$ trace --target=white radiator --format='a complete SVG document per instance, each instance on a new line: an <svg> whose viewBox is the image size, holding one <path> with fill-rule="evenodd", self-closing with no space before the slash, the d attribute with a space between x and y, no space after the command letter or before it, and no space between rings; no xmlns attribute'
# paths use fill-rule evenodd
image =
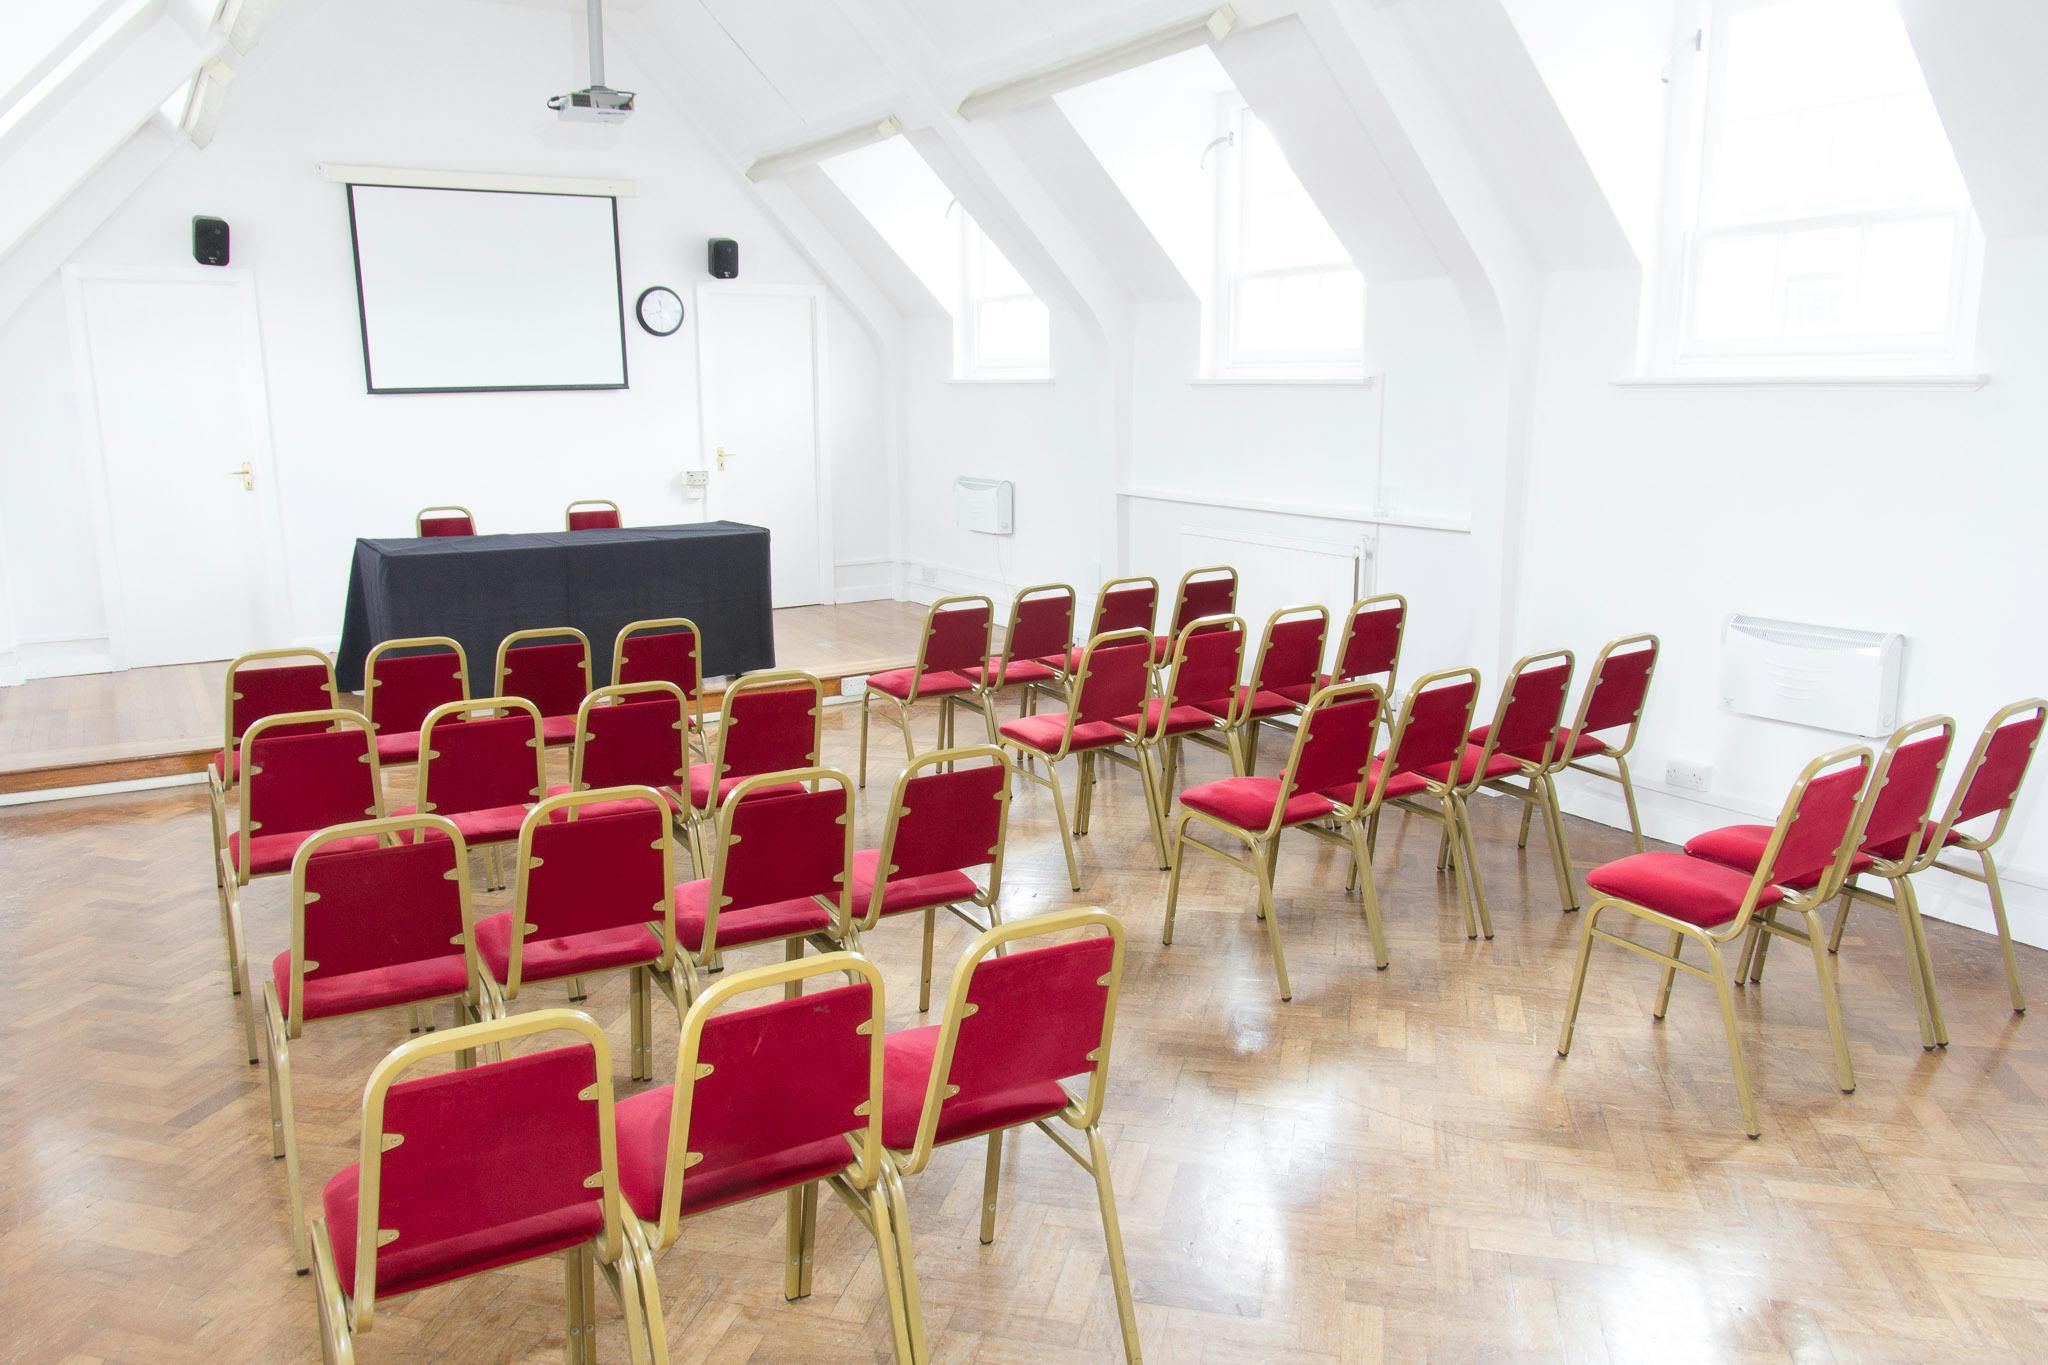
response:
<svg viewBox="0 0 2048 1365"><path fill-rule="evenodd" d="M1011 481L960 476L954 483L954 508L956 525L963 529L990 534L1013 534L1014 485Z"/></svg>
<svg viewBox="0 0 2048 1365"><path fill-rule="evenodd" d="M1864 737L1888 735L1896 726L1905 637L1898 634L1847 629L1731 614L1724 626L1720 687L1723 704L1732 712Z"/></svg>
<svg viewBox="0 0 2048 1365"><path fill-rule="evenodd" d="M1353 600L1371 589L1373 543L1368 539L1346 544L1219 528L1183 526L1179 547L1184 566L1233 565L1240 573L1238 613L1248 622L1247 666L1268 615L1283 606L1324 604L1330 611L1332 640ZM1173 578L1163 579L1160 618L1171 619Z"/></svg>

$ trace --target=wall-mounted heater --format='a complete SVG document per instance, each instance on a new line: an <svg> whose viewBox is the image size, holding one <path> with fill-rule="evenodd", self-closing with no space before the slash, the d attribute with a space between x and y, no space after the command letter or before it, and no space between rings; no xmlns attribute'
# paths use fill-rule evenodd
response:
<svg viewBox="0 0 2048 1365"><path fill-rule="evenodd" d="M984 533L1008 535L1013 532L1014 485L1011 481L968 477L962 477L955 480L953 498L956 525L963 529Z"/></svg>
<svg viewBox="0 0 2048 1365"><path fill-rule="evenodd" d="M1733 712L1831 731L1868 736L1888 735L1896 726L1905 637L1899 634L1847 629L1731 614L1724 626L1720 687L1723 704Z"/></svg>

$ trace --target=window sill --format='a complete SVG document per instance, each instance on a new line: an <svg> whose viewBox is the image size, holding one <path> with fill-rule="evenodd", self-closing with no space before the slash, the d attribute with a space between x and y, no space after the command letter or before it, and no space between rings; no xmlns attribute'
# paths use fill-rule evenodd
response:
<svg viewBox="0 0 2048 1365"><path fill-rule="evenodd" d="M1247 375L1197 376L1186 381L1190 387L1284 387L1367 388L1375 386L1379 380L1379 375L1362 373L1349 375Z"/></svg>
<svg viewBox="0 0 2048 1365"><path fill-rule="evenodd" d="M1671 389L1826 390L1882 390L1975 391L1992 381L1989 373L1944 373L1940 374L1838 374L1834 375L1752 374L1637 376L1618 378L1610 382L1618 388Z"/></svg>
<svg viewBox="0 0 2048 1365"><path fill-rule="evenodd" d="M1054 376L1047 374L1035 375L997 376L959 376L949 377L943 382L957 386L1051 386L1054 382Z"/></svg>

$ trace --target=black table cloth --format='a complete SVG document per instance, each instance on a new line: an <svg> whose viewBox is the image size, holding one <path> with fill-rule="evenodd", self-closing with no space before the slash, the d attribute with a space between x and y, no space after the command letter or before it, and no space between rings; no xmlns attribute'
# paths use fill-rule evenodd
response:
<svg viewBox="0 0 2048 1365"><path fill-rule="evenodd" d="M719 521L675 526L501 535L358 540L350 574L342 635L336 661L338 683L343 690L360 691L367 652L381 640L441 634L459 640L467 654L472 696L490 695L497 644L518 629L573 625L590 638L594 686L609 683L613 642L620 628L634 620L682 616L701 628L704 674L732 674L774 666L768 531L762 527Z"/></svg>

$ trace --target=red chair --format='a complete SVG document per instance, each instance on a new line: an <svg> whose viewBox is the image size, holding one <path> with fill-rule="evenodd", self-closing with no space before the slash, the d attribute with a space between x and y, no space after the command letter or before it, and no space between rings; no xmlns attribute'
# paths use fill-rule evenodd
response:
<svg viewBox="0 0 2048 1365"><path fill-rule="evenodd" d="M370 650L364 666L364 711L376 732L380 763L403 764L417 762L421 727L428 713L440 705L468 700L467 662L464 648L452 638L439 636L407 638L381 642Z"/></svg>
<svg viewBox="0 0 2048 1365"><path fill-rule="evenodd" d="M797 670L751 674L732 682L722 697L718 730L708 741L711 751L709 762L689 768L687 824L694 870L708 872L704 835L715 827L723 801L740 782L749 777L815 767L822 762L823 689L819 678ZM794 790L793 784L783 783L783 790Z"/></svg>
<svg viewBox="0 0 2048 1365"><path fill-rule="evenodd" d="M780 1193L785 1205L784 1295L793 1302L811 1294L819 1185L826 1185L846 1204L874 1240L898 1362L926 1360L910 1230L902 1214L900 1181L882 1146L884 993L880 970L857 953L840 952L731 974L708 988L683 1018L674 1083L628 1097L618 1109L622 1187L646 1241L662 1251L675 1244L688 1218ZM848 983L791 998L810 979L843 974ZM732 1007L737 1000L780 985L783 1000Z"/></svg>
<svg viewBox="0 0 2048 1365"><path fill-rule="evenodd" d="M1044 584L1022 589L1014 599L1000 654L991 658L986 666L970 669L968 676L977 682L986 700L988 713L993 715L994 695L1009 685L1020 685L1020 716L1034 713L1040 690L1065 688L1075 615L1075 592L1066 584Z"/></svg>
<svg viewBox="0 0 2048 1365"><path fill-rule="evenodd" d="M416 806L392 811L393 816L421 812L445 816L460 829L468 845L491 849L489 889L501 889L504 884L496 847L516 839L531 806L542 799L547 787L540 715L532 703L520 698L493 697L446 704L431 711L423 725Z"/></svg>
<svg viewBox="0 0 2048 1365"><path fill-rule="evenodd" d="M1160 587L1155 577L1137 576L1108 580L1099 590L1087 639L1092 640L1104 635L1130 630L1143 630L1149 637L1154 632ZM1068 648L1066 662L1070 681L1085 646Z"/></svg>
<svg viewBox="0 0 2048 1365"><path fill-rule="evenodd" d="M1310 605L1284 608L1272 614L1264 629L1250 684L1241 685L1236 707L1239 718L1237 740L1242 759L1239 771L1248 775L1256 771L1259 723L1263 720L1299 712L1306 703L1292 698L1315 689L1328 629L1328 610L1321 606Z"/></svg>
<svg viewBox="0 0 2048 1365"><path fill-rule="evenodd" d="M373 732L363 715L345 709L271 715L252 724L242 738L237 829L227 836L219 881L245 888L252 878L289 872L298 849L326 827L385 815Z"/></svg>
<svg viewBox="0 0 2048 1365"><path fill-rule="evenodd" d="M1003 723L998 729L1002 745L1015 751L1018 771L1051 791L1073 890L1081 887L1072 837L1087 834L1095 776L1094 753L1114 745L1135 743L1137 732L1120 724L1118 719L1144 715L1150 690L1151 633L1148 625L1098 636L1087 644L1075 666L1072 707L1066 712L1035 714ZM1057 764L1071 754L1078 758L1074 823L1070 833L1066 809L1058 781ZM1046 765L1042 776L1030 764L1035 757ZM1144 770L1149 790L1149 768Z"/></svg>
<svg viewBox="0 0 2048 1365"><path fill-rule="evenodd" d="M477 923L475 940L493 1013L507 1016L525 984L571 980L571 994L582 995L582 977L613 971L629 972L632 1080L653 1080L650 985L658 985L674 1004L680 997L674 977L675 937L670 806L653 788L629 785L549 796L529 813L519 833L514 907Z"/></svg>
<svg viewBox="0 0 2048 1365"><path fill-rule="evenodd" d="M859 915L857 933L872 931L883 918L922 912L923 949L918 1010L928 1011L936 910L947 908L978 932L1002 923L998 906L1010 794L1011 763L1001 749L989 745L934 752L915 759L899 778L889 806L880 847L852 855L852 902ZM963 908L969 904L986 910L989 923L982 926ZM985 887L973 880L972 869L988 866Z"/></svg>
<svg viewBox="0 0 2048 1365"><path fill-rule="evenodd" d="M605 499L580 499L569 504L565 512L565 529L569 531L619 529L623 526L620 509L616 502Z"/></svg>
<svg viewBox="0 0 2048 1365"><path fill-rule="evenodd" d="M551 746L572 744L578 731L577 717L582 701L592 689L590 645L583 631L570 627L524 629L507 635L498 646L494 675L494 696L523 698L534 704L542 718L545 743Z"/></svg>
<svg viewBox="0 0 2048 1365"><path fill-rule="evenodd" d="M1390 697L1394 692L1407 611L1406 598L1399 594L1382 594L1357 601L1347 614L1335 655L1334 672L1318 675L1318 688L1340 682L1380 679L1382 688ZM1298 686L1280 689L1290 700L1307 701Z"/></svg>
<svg viewBox="0 0 2048 1365"><path fill-rule="evenodd" d="M1188 626L1205 618L1235 616L1239 581L1237 571L1230 566L1213 566L1188 570L1181 578L1177 586L1169 634L1154 636L1154 666L1163 666L1169 659L1176 641Z"/></svg>
<svg viewBox="0 0 2048 1365"><path fill-rule="evenodd" d="M293 712L324 713L340 706L331 659L320 651L300 647L250 652L230 662L225 677L223 746L208 763L208 791L215 873L218 888L222 853L226 850L228 801L238 779L240 747L245 733L257 720ZM273 728L272 735L291 733L287 729ZM301 728L322 729L324 723ZM308 661L284 663L280 660Z"/></svg>
<svg viewBox="0 0 2048 1365"><path fill-rule="evenodd" d="M1540 810L1544 815L1562 911L1578 909L1561 813L1551 776L1560 744L1561 728L1575 661L1569 650L1557 650L1526 656L1516 662L1503 689L1492 724L1471 731L1461 766L1462 777L1458 797L1462 811L1469 812L1471 798L1483 787L1512 796L1523 803L1525 813ZM1470 884L1483 907L1483 880L1469 819L1459 822L1466 845L1456 856L1470 857Z"/></svg>
<svg viewBox="0 0 2048 1365"><path fill-rule="evenodd" d="M1227 616L1193 621L1181 630L1169 659L1160 693L1147 701L1144 713L1117 718L1117 725L1134 733L1133 749L1148 778L1147 787L1156 848L1162 870L1170 865L1165 826L1177 786L1184 743L1191 739L1228 755L1236 772L1242 773L1239 750L1234 742L1243 692L1239 685L1246 631L1242 618Z"/></svg>
<svg viewBox="0 0 2048 1365"><path fill-rule="evenodd" d="M595 1267L601 1264L621 1306L633 1361L666 1361L666 1334L650 1253L622 1198L609 1049L604 1033L590 1017L576 1010L547 1010L513 1019L493 1020L408 1041L373 1070L364 1095L360 1160L329 1180L310 1228L323 1352L328 1361L353 1361L356 1338L370 1333L380 1300L556 1253L564 1256L568 1306L566 1352L570 1361L595 1361ZM572 1034L569 1044L456 1071L402 1079L429 1060L555 1033Z"/></svg>
<svg viewBox="0 0 2048 1365"><path fill-rule="evenodd" d="M1872 753L1866 746L1851 746L1812 760L1796 780L1753 872L1746 873L1708 859L1670 852L1641 852L1596 868L1586 878L1596 898L1586 911L1558 1049L1560 1057L1569 1052L1593 943L1597 938L1659 962L1664 967L1653 1018L1664 1018L1677 971L1711 980L1716 987L1747 1134L1754 1140L1760 1133L1735 1015L1732 987L1722 948L1741 937L1759 912L1800 915L1806 922L1805 932L1774 923L1771 930L1811 945L1835 1056L1838 1083L1844 1094L1854 1091L1855 1083L1818 911L1839 889L1868 811ZM1599 927L1599 917L1613 907L1671 933L1670 947L1663 952ZM1700 943L1709 964L1703 969L1680 959L1684 943Z"/></svg>
<svg viewBox="0 0 2048 1365"><path fill-rule="evenodd" d="M1372 794L1371 770L1374 741L1383 699L1375 684L1339 684L1312 697L1280 778L1235 776L1189 788L1181 794L1182 812L1175 829L1162 942L1171 945L1185 852L1192 847L1252 874L1258 884L1257 913L1265 925L1282 1000L1291 1000L1292 993L1279 932L1273 882L1280 837L1287 829L1300 829L1347 847L1362 868L1368 865L1359 817L1364 801ZM1376 897L1368 875L1362 898L1376 965L1383 970L1388 960ZM1189 836L1196 824L1245 846L1242 856Z"/></svg>
<svg viewBox="0 0 2048 1365"><path fill-rule="evenodd" d="M301 846L292 863L290 947L276 956L262 984L268 1043L268 1079L273 1155L285 1160L294 1264L302 1273L310 1267L301 1184L290 1049L308 1022L448 1002L457 1025L482 1019L490 1010L477 969L466 849L458 829L438 816L416 816L340 824L319 832Z"/></svg>
<svg viewBox="0 0 2048 1365"><path fill-rule="evenodd" d="M1099 908L1058 911L992 929L976 939L955 969L944 1021L940 1025L891 1032L886 1039L883 1139L906 1177L923 1171L936 1147L983 1137L987 1139L980 1233L982 1245L993 1243L1003 1137L1009 1131L1034 1125L1093 1178L1127 1361L1138 1362L1141 1351L1107 1151L1100 1127L1123 960L1122 926ZM1055 1119L1086 1137L1085 1156L1052 1126ZM1077 1098L1063 1082L1085 1077L1085 1092ZM1046 941L1076 930L1088 936L1062 942ZM907 1206L902 1214L908 1261Z"/></svg>
<svg viewBox="0 0 2048 1365"><path fill-rule="evenodd" d="M690 762L686 704L681 690L671 682L620 683L593 691L581 704L577 737L571 755L569 784L549 787L549 797L596 788L643 786L656 790L677 821L687 817L688 804L682 793L687 787Z"/></svg>
<svg viewBox="0 0 2048 1365"><path fill-rule="evenodd" d="M1462 844L1465 838L1464 782L1453 775L1454 767L1462 772L1480 680L1477 669L1466 667L1427 673L1410 688L1386 749L1373 762L1374 797L1362 810L1368 855L1376 851L1379 818L1387 805L1437 821L1444 831L1439 851L1439 871L1445 870L1444 843ZM1468 940L1494 937L1489 914L1470 876L1477 857L1461 857L1454 860L1459 898Z"/></svg>
<svg viewBox="0 0 2048 1365"><path fill-rule="evenodd" d="M980 678L994 655L993 602L984 595L964 595L940 599L928 608L915 664L911 667L870 674L861 701L858 781L865 787L871 702L878 698L896 705L893 720L901 728L907 763L916 757L909 721L912 707L921 699L936 698L939 702L938 748L953 747L955 707L966 704L982 712L990 744L995 740L994 705L981 689Z"/></svg>
<svg viewBox="0 0 2048 1365"><path fill-rule="evenodd" d="M1911 978L1925 1048L1944 1046L1947 1041L1910 874L1923 855L1930 864L1939 847L1924 844L1936 793L1953 738L1954 722L1946 717L1932 717L1908 724L1894 733L1878 758L1870 812L1843 880L1841 900L1828 950L1837 952L1852 900L1858 897L1893 910L1898 916L1907 958L1913 965ZM1698 836L1686 843L1685 852L1751 874L1760 863L1773 827L1747 823L1725 827ZM1758 982L1769 937L1760 926L1773 912L1768 909L1752 920L1733 983L1742 987L1745 975ZM1857 877L1866 872L1886 877L1894 895L1887 899L1856 890Z"/></svg>
<svg viewBox="0 0 2048 1365"><path fill-rule="evenodd" d="M849 779L837 771L820 767L742 778L719 807L708 875L674 887L675 927L685 999L697 998L699 969L713 970L723 950L780 942L789 961L801 956L807 938L832 951L852 944L853 804Z"/></svg>
<svg viewBox="0 0 2048 1365"><path fill-rule="evenodd" d="M438 505L425 508L416 514L415 533L417 537L474 537L477 533L475 519L468 508L458 505Z"/></svg>
<svg viewBox="0 0 2048 1365"><path fill-rule="evenodd" d="M1570 768L1620 785L1638 853L1644 846L1637 804L1626 756L1634 747L1660 647L1657 635L1641 634L1611 640L1596 656L1574 725L1561 733L1550 776ZM1526 848L1533 810L1524 806L1518 846ZM1588 759L1611 760L1614 772L1588 766Z"/></svg>
<svg viewBox="0 0 2048 1365"><path fill-rule="evenodd" d="M701 633L693 621L677 617L633 621L621 629L615 640L611 678L612 685L665 681L679 688L683 696L691 740L702 743L702 725L698 710L702 684Z"/></svg>

